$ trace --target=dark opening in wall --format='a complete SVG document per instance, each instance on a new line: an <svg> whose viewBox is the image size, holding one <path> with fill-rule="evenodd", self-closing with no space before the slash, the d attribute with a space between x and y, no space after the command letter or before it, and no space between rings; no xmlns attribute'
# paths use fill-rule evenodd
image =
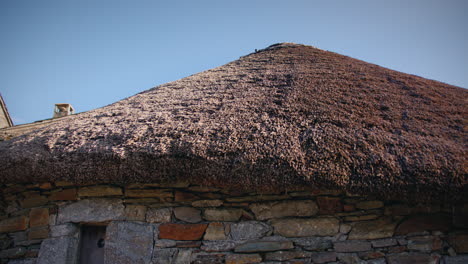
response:
<svg viewBox="0 0 468 264"><path fill-rule="evenodd" d="M105 240L106 226L93 226L83 225L81 228L81 233L79 261L80 264L104 264L104 248Z"/></svg>

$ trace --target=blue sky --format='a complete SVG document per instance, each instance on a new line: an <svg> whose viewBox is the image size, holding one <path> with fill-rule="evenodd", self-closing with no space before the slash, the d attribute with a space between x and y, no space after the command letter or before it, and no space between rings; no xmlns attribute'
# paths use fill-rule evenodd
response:
<svg viewBox="0 0 468 264"><path fill-rule="evenodd" d="M115 0L0 0L0 90L15 124L27 123L52 117L54 103L71 103L78 112L99 108L155 86L224 64L254 51L279 42L297 42L336 52L396 70L468 88L468 1L460 0L326 0L322 1L276 0L199 1Z"/></svg>

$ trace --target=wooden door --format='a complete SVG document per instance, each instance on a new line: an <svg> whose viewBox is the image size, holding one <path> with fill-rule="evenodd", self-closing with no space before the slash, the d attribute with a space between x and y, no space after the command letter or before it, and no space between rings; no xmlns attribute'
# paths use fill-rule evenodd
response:
<svg viewBox="0 0 468 264"><path fill-rule="evenodd" d="M106 226L82 226L81 230L80 253L80 259L79 264L104 264L104 243L106 228Z"/></svg>

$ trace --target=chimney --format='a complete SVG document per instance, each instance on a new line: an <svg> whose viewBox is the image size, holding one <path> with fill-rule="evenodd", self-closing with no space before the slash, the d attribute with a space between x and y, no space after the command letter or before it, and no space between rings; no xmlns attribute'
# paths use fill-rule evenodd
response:
<svg viewBox="0 0 468 264"><path fill-rule="evenodd" d="M53 117L54 119L74 114L74 109L70 104L64 103L62 104L55 104L54 112Z"/></svg>

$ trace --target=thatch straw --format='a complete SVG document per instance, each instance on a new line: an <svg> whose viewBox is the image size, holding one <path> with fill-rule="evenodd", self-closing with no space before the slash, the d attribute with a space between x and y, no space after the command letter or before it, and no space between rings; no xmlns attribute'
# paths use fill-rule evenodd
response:
<svg viewBox="0 0 468 264"><path fill-rule="evenodd" d="M61 120L28 134L0 143L0 181L5 183L65 180L76 182L152 182L186 180L197 183L236 188L266 188L283 189L302 185L322 187L337 187L352 191L383 194L390 198L421 194L430 191L433 197L456 197L467 184L467 161L466 104L467 90L442 83L394 71L334 53L298 44L277 44L217 68L159 86L108 106Z"/></svg>

